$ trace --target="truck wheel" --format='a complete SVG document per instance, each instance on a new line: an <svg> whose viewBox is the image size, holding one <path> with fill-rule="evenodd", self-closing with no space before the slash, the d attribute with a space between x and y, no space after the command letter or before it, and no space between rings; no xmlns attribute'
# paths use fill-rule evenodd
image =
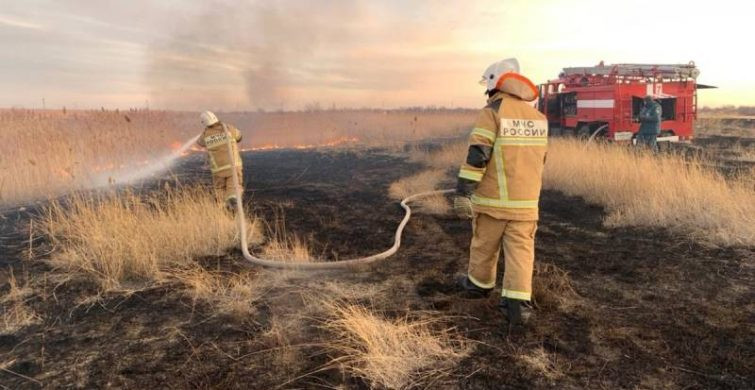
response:
<svg viewBox="0 0 755 390"><path fill-rule="evenodd" d="M578 129L576 133L577 138L581 140L588 140L591 134L591 130L589 126L587 125L581 125Z"/></svg>
<svg viewBox="0 0 755 390"><path fill-rule="evenodd" d="M605 136L607 132L608 126L608 124L601 124L603 125L598 124L596 129L591 131L592 132L587 141L588 143L593 142L604 142L607 140Z"/></svg>

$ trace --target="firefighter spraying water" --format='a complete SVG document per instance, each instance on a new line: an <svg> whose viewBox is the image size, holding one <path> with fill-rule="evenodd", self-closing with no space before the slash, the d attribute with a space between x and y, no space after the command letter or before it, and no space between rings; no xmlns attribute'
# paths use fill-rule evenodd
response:
<svg viewBox="0 0 755 390"><path fill-rule="evenodd" d="M489 294L496 285L496 271L500 248L504 247L505 269L500 307L511 325L523 324L531 314L532 278L534 263L534 238L537 227L539 198L548 139L548 125L546 117L529 104L538 97L538 90L531 81L520 74L518 61L512 58L495 63L485 70L481 84L486 86L488 104L480 113L476 124L471 134L468 154L459 174L454 207L457 214L465 218L473 218L473 238L471 243L468 273L456 279L461 288L472 296L483 297ZM235 208L242 255L251 263L268 267L307 270L337 269L350 268L373 263L392 256L400 249L402 233L411 216L410 202L423 197L455 192L451 190L432 191L411 195L400 202L406 213L396 229L393 245L383 252L370 256L333 262L275 261L256 257L249 252L241 182L241 160L235 143L242 138L238 130L217 120L214 114L206 112L200 117L206 128L198 143L208 148L217 191L223 191L226 201Z"/></svg>
<svg viewBox="0 0 755 390"><path fill-rule="evenodd" d="M518 61L512 58L495 63L485 70L481 84L486 86L488 104L480 113L471 135L467 158L460 171L454 204L457 214L473 220L473 236L471 244L468 272L457 280L465 292L478 297L487 296L496 285L496 271L500 248L504 249L505 269L500 307L511 325L522 324L531 314L532 276L534 264L534 238L537 227L539 197L548 136L547 118L529 104L538 97L538 91L531 81L519 73ZM412 195L402 200L401 206L406 212L395 232L393 245L385 251L370 256L332 262L274 261L253 256L248 249L246 220L243 202L242 161L237 143L243 139L240 131L232 125L221 122L213 112L205 111L199 116L205 131L181 147L188 148L194 142L207 149L213 183L218 199L223 201L229 209L235 211L242 253L245 259L257 265L276 268L317 270L350 268L369 264L390 257L400 249L402 233L411 216L410 202L419 198L454 192L454 190L431 191Z"/></svg>
<svg viewBox="0 0 755 390"><path fill-rule="evenodd" d="M238 146L238 142L242 141L242 136L239 130L232 125L219 121L215 114L209 111L204 111L200 116L201 123L205 128L203 132L199 137L197 144L207 149L213 184L218 199L224 201L230 210L234 209L233 200L237 197L232 176L236 175L239 185L243 187L243 168Z"/></svg>

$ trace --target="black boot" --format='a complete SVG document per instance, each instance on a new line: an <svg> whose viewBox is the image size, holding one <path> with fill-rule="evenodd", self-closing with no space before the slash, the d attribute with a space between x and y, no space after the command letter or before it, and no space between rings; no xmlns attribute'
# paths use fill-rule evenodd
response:
<svg viewBox="0 0 755 390"><path fill-rule="evenodd" d="M526 324L533 315L533 308L530 302L508 298L502 298L499 304L499 308L504 316L508 321L510 326L517 326Z"/></svg>
<svg viewBox="0 0 755 390"><path fill-rule="evenodd" d="M476 285L469 279L467 275L457 275L455 279L457 287L469 298L483 298L488 297L490 293L493 289L491 288L485 289L481 288Z"/></svg>

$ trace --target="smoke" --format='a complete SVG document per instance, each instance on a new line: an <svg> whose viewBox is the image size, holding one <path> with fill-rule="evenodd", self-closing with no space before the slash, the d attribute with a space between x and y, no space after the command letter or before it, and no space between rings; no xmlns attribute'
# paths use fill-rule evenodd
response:
<svg viewBox="0 0 755 390"><path fill-rule="evenodd" d="M270 62L257 69L251 69L244 72L246 92L250 101L255 103L261 107L269 107L277 102L281 102L285 101L284 78L283 72L279 70L275 62Z"/></svg>
<svg viewBox="0 0 755 390"><path fill-rule="evenodd" d="M340 36L348 28L350 21L364 18L364 1L337 0L328 2L286 0L282 1L243 3L217 0L203 3L203 8L198 12L185 16L177 22L168 39L157 42L150 47L147 77L152 89L153 99L159 103L210 107L249 104L255 107L272 108L285 105L296 85L292 80L308 79L307 61L318 55L326 41L331 49L337 49L339 43L347 43L349 35ZM228 90L239 90L239 84L243 85L243 96L228 94Z"/></svg>
<svg viewBox="0 0 755 390"><path fill-rule="evenodd" d="M202 9L176 16L168 36L152 44L149 51L148 81L152 89L151 95L158 107L202 109L233 108L239 109L262 108L291 108L319 100L323 90L340 97L340 102L353 102L361 97L417 88L418 82L432 77L423 67L432 62L435 68L447 64L422 53L422 49L448 45L452 23L437 8L440 3L406 4L402 2L374 2L366 0L334 0L325 2L312 0L294 0L242 2L227 0L201 2Z"/></svg>

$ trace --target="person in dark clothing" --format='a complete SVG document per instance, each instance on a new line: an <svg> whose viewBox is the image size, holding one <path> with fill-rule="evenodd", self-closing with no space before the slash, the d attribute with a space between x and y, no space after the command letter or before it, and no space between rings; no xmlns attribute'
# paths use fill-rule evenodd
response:
<svg viewBox="0 0 755 390"><path fill-rule="evenodd" d="M650 148L654 152L658 152L657 138L660 133L660 128L662 113L661 105L655 101L651 95L647 95L644 100L644 102L639 114L640 126L637 135L637 146Z"/></svg>

